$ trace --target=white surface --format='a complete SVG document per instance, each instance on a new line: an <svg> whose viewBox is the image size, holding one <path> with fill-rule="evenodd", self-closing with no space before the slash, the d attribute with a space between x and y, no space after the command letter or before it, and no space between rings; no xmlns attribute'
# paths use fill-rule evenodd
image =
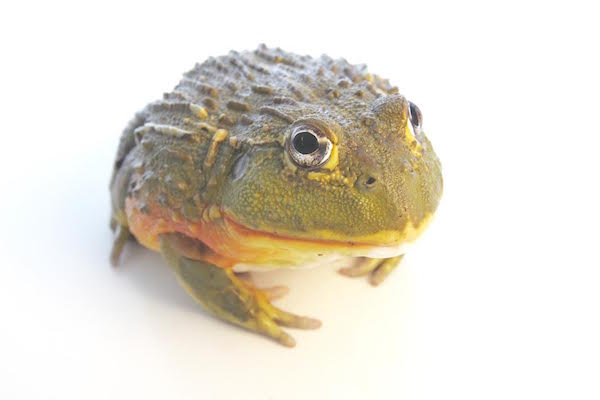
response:
<svg viewBox="0 0 600 400"><path fill-rule="evenodd" d="M393 7L376 1L361 4L313 2L265 4L189 3L166 2L163 8L145 2L89 5L52 2L0 6L1 171L2 195L0 313L0 399L242 398L247 399L367 398L439 399L596 399L600 397L599 305L600 295L598 162L600 97L597 10L574 1L560 7L546 2L502 2L495 6L481 2L399 3ZM160 257L133 245L127 248L121 268L112 270L106 262L111 242L107 184L120 131L135 111L173 87L183 72L209 56L253 47L262 42L302 54L342 56L390 79L424 111L425 128L444 166L445 194L436 219L401 267L380 288L336 275L333 269L279 272L261 278L266 282L288 284L292 290L278 305L324 320L319 331L290 331L299 343L293 351L210 318L181 290Z"/></svg>

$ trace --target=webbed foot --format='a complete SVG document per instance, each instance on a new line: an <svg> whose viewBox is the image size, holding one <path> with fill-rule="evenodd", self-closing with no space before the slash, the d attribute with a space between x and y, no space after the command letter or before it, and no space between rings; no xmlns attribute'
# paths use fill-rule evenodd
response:
<svg viewBox="0 0 600 400"><path fill-rule="evenodd" d="M284 290L279 287L275 289L265 290L258 289L238 277L231 268L222 268L207 262L186 257L194 254L198 255L201 244L194 244L192 240L176 234L166 234L160 236L159 240L161 252L165 259L175 272L181 284L194 299L217 317L252 331L271 337L286 346L291 347L295 346L295 340L280 328L280 326L305 329L314 329L320 327L321 322L316 319L300 316L284 311L272 305L269 300Z"/></svg>
<svg viewBox="0 0 600 400"><path fill-rule="evenodd" d="M349 267L341 268L338 272L346 276L355 277L369 275L369 281L371 285L378 286L398 265L404 256L402 255L395 257L382 259L374 258L364 258L357 264Z"/></svg>

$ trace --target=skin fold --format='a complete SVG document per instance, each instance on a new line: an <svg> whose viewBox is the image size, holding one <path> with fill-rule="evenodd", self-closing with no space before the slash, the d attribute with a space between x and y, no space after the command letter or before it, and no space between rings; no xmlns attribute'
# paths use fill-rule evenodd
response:
<svg viewBox="0 0 600 400"><path fill-rule="evenodd" d="M209 59L185 74L175 89L139 112L122 133L110 186L112 205L111 225L116 232L111 261L116 264L125 243L132 237L150 249L161 252L188 293L214 315L236 325L271 337L290 347L296 343L280 326L311 329L321 325L317 320L284 312L271 305L269 291L256 289L236 272L249 269L297 267L339 257L359 257L362 261L339 271L348 276L369 275L371 284L378 285L399 264L407 245L416 239L434 215L442 193L441 165L423 131L420 111L387 82L362 67L324 56L315 59L261 46L256 50Z"/></svg>

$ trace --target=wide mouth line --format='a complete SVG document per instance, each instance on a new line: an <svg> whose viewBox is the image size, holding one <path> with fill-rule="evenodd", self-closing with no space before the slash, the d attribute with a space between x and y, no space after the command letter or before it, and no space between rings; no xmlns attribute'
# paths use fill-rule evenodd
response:
<svg viewBox="0 0 600 400"><path fill-rule="evenodd" d="M400 241L384 242L369 241L350 239L352 238L344 239L310 238L282 233L259 230L254 228L249 227L238 221L228 213L221 211L222 217L227 223L238 231L245 231L252 235L262 236L278 240L297 241L307 243L311 243L328 244L340 246L341 245L354 248L361 247L391 247L399 245Z"/></svg>

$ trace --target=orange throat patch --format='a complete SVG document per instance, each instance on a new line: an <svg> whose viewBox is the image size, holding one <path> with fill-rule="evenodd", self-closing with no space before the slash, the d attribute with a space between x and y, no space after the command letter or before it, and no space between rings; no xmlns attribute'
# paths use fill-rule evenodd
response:
<svg viewBox="0 0 600 400"><path fill-rule="evenodd" d="M262 265L269 268L301 266L323 257L334 255L357 257L361 256L383 258L403 254L405 242L412 242L425 226L419 226L417 230L410 226L403 238L390 245L379 245L375 243L324 239L313 239L293 237L280 234L259 231L243 226L224 213L216 206L205 206L199 221L189 221L176 212L154 205L142 211L133 198L127 198L126 203L126 212L130 230L141 244L159 252L159 235L167 233L179 233L202 242L206 247L206 253L201 258L206 261L223 268L233 267L237 264Z"/></svg>

